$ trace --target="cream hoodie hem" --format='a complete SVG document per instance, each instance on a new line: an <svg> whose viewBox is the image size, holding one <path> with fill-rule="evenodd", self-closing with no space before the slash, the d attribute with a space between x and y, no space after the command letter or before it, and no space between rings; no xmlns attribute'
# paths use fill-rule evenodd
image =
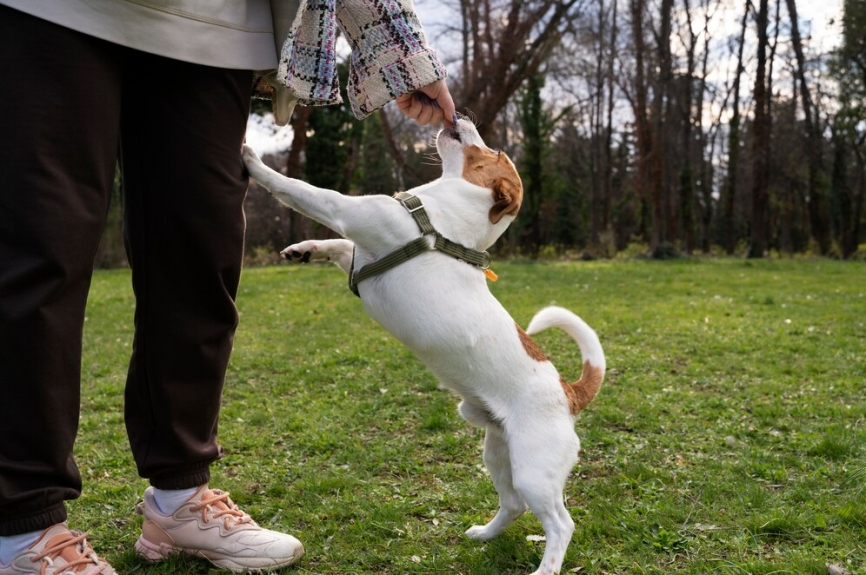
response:
<svg viewBox="0 0 866 575"><path fill-rule="evenodd" d="M277 54L284 38L275 43L274 34L275 27L269 0L0 0L1 4L57 24L110 42L157 55L197 64L232 69L269 70L277 68ZM283 23L276 28L285 30L287 26ZM283 2L296 6L298 2Z"/></svg>

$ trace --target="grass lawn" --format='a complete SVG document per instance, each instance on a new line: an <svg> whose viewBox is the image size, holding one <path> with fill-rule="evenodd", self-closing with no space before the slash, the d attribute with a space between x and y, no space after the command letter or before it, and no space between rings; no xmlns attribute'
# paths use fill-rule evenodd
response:
<svg viewBox="0 0 866 575"><path fill-rule="evenodd" d="M490 287L523 327L537 309L552 303L574 310L598 331L607 356L608 376L599 396L576 423L584 447L565 494L576 528L562 573L825 574L829 563L866 575L866 266L822 260L786 261L689 260L670 262L633 261L554 263L496 263L500 280ZM412 573L517 574L535 570L543 545L526 537L543 533L537 520L528 513L496 540L484 544L466 539L462 531L493 516L498 499L481 463L481 432L465 424L455 411L456 400L397 341L366 316L335 266L285 266L245 269L238 304L242 318L225 390L220 432L227 456L213 467L213 485L225 489L264 526L292 532L304 542L308 554L289 573ZM212 571L205 562L185 556L154 566L138 560L131 551L141 522L133 510L147 484L135 472L122 423L122 391L131 338L133 303L127 270L96 273L87 310L81 428L75 454L85 480L85 495L70 504L70 526L88 530L99 551L122 573L203 574ZM579 374L580 350L564 333L553 330L535 338L570 381Z"/></svg>

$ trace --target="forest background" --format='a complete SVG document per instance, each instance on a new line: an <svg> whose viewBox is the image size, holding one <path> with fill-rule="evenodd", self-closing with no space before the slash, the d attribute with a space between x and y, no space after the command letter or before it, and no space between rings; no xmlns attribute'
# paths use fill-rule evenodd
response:
<svg viewBox="0 0 866 575"><path fill-rule="evenodd" d="M728 254L755 258L803 254L866 260L863 228L866 164L866 0L843 0L833 26L841 35L829 47L812 33L811 22L800 17L796 0L416 0L431 44L439 50L449 71L449 85L459 110L472 118L489 146L506 151L517 163L526 189L520 216L496 249L505 255L607 258L625 254L665 258L699 254ZM391 104L360 123L346 104L319 108L298 107L285 131L270 124L269 102L255 101L250 122L256 133L285 144L268 147L266 161L287 175L348 194L394 193L437 178L440 172L431 140L436 131L406 121ZM248 263L273 261L277 250L299 239L331 237L332 232L278 205L262 189L252 185L246 202ZM120 182L96 266L124 266ZM442 16L428 25L428 12Z"/></svg>

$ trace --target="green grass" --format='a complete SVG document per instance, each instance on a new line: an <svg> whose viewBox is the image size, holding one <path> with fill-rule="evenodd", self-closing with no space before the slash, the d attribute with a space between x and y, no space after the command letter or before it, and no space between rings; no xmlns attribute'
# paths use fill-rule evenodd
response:
<svg viewBox="0 0 866 575"><path fill-rule="evenodd" d="M567 488L567 503L577 526L562 573L824 574L828 563L844 566L854 575L866 571L866 266L832 261L779 261L692 260L671 262L496 263L500 280L490 288L523 326L540 307L553 303L573 309L597 330L607 353L608 375L601 393L576 423L584 449ZM481 435L456 415L456 402L409 352L364 314L338 269L328 266L247 268L238 301L241 320L226 386L220 431L228 456L213 466L213 484L226 490L263 525L297 534L308 553L290 573L405 573L516 574L535 570L543 545L526 539L543 532L529 513L496 540L484 544L465 539L463 530L491 518L498 500L481 464ZM122 424L122 391L130 345L133 303L127 271L97 272L87 310L82 421L76 455L86 483L83 497L70 504L70 525L90 531L98 550L122 573L210 573L206 562L179 557L152 567L130 553L141 523L133 510L147 484L136 476ZM569 380L577 377L581 357L575 344L562 332L550 331L535 338Z"/></svg>

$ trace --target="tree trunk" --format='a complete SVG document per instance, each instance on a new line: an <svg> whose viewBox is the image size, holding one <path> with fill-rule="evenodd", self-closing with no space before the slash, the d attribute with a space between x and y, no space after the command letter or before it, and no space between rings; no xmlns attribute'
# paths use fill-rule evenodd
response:
<svg viewBox="0 0 866 575"><path fill-rule="evenodd" d="M707 140L702 121L704 105L704 97L707 87L710 36L709 31L710 16L709 11L709 0L704 0L704 26L703 30L704 42L701 77L697 98L696 110L699 129L700 187L700 238L701 248L704 253L709 253L711 249L710 231L713 212L713 196L712 173L711 169L713 152L708 160L705 156L705 152L707 145ZM711 152L715 149L713 144Z"/></svg>
<svg viewBox="0 0 866 575"><path fill-rule="evenodd" d="M770 130L768 110L767 81L766 77L768 37L768 0L760 0L757 18L758 33L757 66L754 90L754 116L752 145L753 167L751 243L748 258L763 258L767 248L768 170Z"/></svg>
<svg viewBox="0 0 866 575"><path fill-rule="evenodd" d="M656 226L648 224L648 214L652 196L651 158L653 150L653 133L650 127L648 104L648 88L645 76L645 66L646 48L644 40L643 23L645 15L645 0L630 0L631 25L635 50L635 72L632 103L635 118L637 147L637 179L636 186L640 203L638 233L653 246L657 246L659 241L654 230Z"/></svg>
<svg viewBox="0 0 866 575"><path fill-rule="evenodd" d="M520 217L522 225L522 242L530 251L531 255L537 255L542 243L541 226L541 208L544 197L543 180L544 176L543 155L546 138L543 122L543 102L541 98L541 90L544 84L543 76L534 76L527 81L526 93L521 104L521 120L524 136L524 156L521 163L523 168L524 202Z"/></svg>
<svg viewBox="0 0 866 575"><path fill-rule="evenodd" d="M662 0L660 20L661 29L656 38L659 75L655 76L652 107L652 145L649 155L650 194L652 207L652 225L650 246L651 250L655 250L670 240L670 224L669 216L670 200L665 182L666 160L665 156L666 124L669 97L672 80L672 68L670 46L671 23L673 0Z"/></svg>
<svg viewBox="0 0 866 575"><path fill-rule="evenodd" d="M856 161L857 173L855 178L856 182L848 192L847 201L850 208L846 210L843 206L842 213L843 223L841 247L842 251L842 257L846 259L855 253L859 247L860 227L866 189L866 166L864 162L863 145L865 136L861 136L853 144L852 148Z"/></svg>
<svg viewBox="0 0 866 575"><path fill-rule="evenodd" d="M591 150L590 157L590 180L591 184L590 205L590 222L589 245L597 252L602 226L603 196L604 192L602 184L602 158L603 154L602 121L604 105L604 94L605 78L604 67L605 45L605 13L604 0L600 0L598 8L597 50L595 55L596 61L594 95L592 102L590 117Z"/></svg>
<svg viewBox="0 0 866 575"><path fill-rule="evenodd" d="M733 91L733 104L732 115L729 125L728 150L729 159L728 168L722 200L723 204L722 223L725 250L728 255L732 255L736 249L737 235L735 225L735 214L734 210L739 166L740 130L740 83L743 70L743 54L748 15L751 1L746 0L742 21Z"/></svg>
<svg viewBox="0 0 866 575"><path fill-rule="evenodd" d="M687 67L682 106L682 113L684 120L682 124L681 147L683 154L679 180L679 208L680 236L685 253L690 255L694 247L694 208L695 204L694 189L694 180L692 164L692 130L693 126L692 107L693 93L692 80L695 69L695 54L697 43L697 37L692 28L691 8L688 0L683 0L689 38L687 49ZM700 108L698 114L697 123L700 127Z"/></svg>
<svg viewBox="0 0 866 575"><path fill-rule="evenodd" d="M817 108L813 103L805 74L805 61L800 34L795 0L785 0L791 21L791 36L797 62L795 73L798 81L805 120L808 156L808 196L807 203L812 234L817 243L820 255L827 255L831 248L831 239L829 205L826 196L820 185L820 175L822 171L822 155L823 143L820 130Z"/></svg>
<svg viewBox="0 0 866 575"><path fill-rule="evenodd" d="M607 231L611 225L611 216L613 177L613 120L615 79L614 78L614 68L617 33L617 0L613 0L612 9L610 39L608 57L607 82L608 97L607 104L607 114L605 136L605 160L604 189L603 228Z"/></svg>

